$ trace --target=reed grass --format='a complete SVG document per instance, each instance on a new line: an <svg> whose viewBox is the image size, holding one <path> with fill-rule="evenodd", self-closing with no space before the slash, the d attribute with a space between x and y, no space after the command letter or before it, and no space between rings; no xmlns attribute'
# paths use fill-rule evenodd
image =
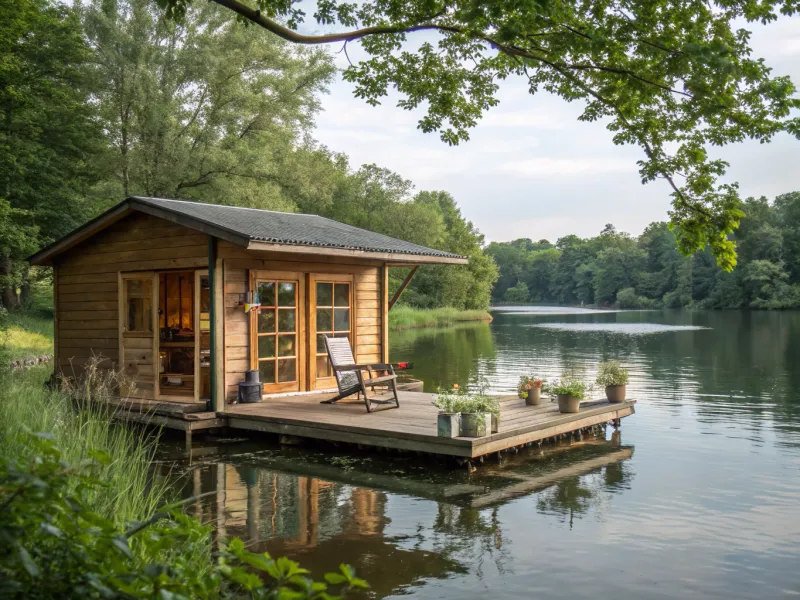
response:
<svg viewBox="0 0 800 600"><path fill-rule="evenodd" d="M80 384L66 390L50 390L45 384L52 371L45 365L14 371L7 369L0 372L0 455L22 457L32 453L25 441L25 433L50 433L68 465L80 465L93 462L94 475L105 484L89 498L89 507L100 515L120 524L145 519L172 498L168 480L155 476L150 468L157 445L157 436L147 435L143 430L111 423L110 409L101 401L114 392L110 376L98 370L88 372Z"/></svg>
<svg viewBox="0 0 800 600"><path fill-rule="evenodd" d="M477 321L491 321L493 317L485 310L464 310L448 307L429 309L421 309L404 306L396 306L389 313L389 327L393 330L402 330L415 328L449 326L460 322Z"/></svg>

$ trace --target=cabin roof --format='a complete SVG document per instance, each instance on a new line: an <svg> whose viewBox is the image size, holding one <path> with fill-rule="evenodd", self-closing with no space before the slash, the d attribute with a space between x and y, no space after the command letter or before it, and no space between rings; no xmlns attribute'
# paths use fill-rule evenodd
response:
<svg viewBox="0 0 800 600"><path fill-rule="evenodd" d="M88 223L28 258L32 264L50 264L53 258L134 211L142 212L166 219L253 250L266 250L320 254L347 255L413 264L420 263L447 263L464 264L468 260L462 256L426 247L342 223L316 215L281 212L180 200L145 197L130 197Z"/></svg>

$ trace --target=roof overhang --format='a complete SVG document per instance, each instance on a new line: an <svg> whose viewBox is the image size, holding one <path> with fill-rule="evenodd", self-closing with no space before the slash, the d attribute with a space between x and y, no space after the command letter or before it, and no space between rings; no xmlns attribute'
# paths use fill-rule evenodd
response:
<svg viewBox="0 0 800 600"><path fill-rule="evenodd" d="M128 198L64 237L49 245L28 258L31 265L51 266L55 257L81 243L97 233L135 212L141 212L191 228L250 250L314 255L337 256L375 260L402 265L431 264L468 264L468 259L461 257L455 257L367 251L321 246L281 244L255 241L244 235L221 226L180 213L175 213L134 198Z"/></svg>
<svg viewBox="0 0 800 600"><path fill-rule="evenodd" d="M422 264L468 264L468 259L460 257L453 257L429 255L422 255L359 250L319 246L293 245L254 241L250 241L246 246L248 250L264 252L271 252L294 253L308 255L314 255L335 256L376 260L388 263L398 263L397 266L408 266Z"/></svg>
<svg viewBox="0 0 800 600"><path fill-rule="evenodd" d="M250 241L247 237L222 227L181 214L177 214L146 203L135 198L127 198L66 236L49 245L27 259L33 265L50 266L56 256L72 248L111 225L135 212L140 212L170 221L183 226L189 227L241 246L246 247Z"/></svg>

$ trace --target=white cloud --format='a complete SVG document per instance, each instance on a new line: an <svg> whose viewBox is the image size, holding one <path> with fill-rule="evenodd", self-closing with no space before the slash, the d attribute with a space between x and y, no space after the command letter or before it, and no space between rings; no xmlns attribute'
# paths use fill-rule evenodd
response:
<svg viewBox="0 0 800 600"><path fill-rule="evenodd" d="M604 173L617 173L629 171L635 171L635 165L628 160L624 159L596 157L572 158L560 158L539 157L500 164L496 169L525 177L559 177L569 175L584 175Z"/></svg>

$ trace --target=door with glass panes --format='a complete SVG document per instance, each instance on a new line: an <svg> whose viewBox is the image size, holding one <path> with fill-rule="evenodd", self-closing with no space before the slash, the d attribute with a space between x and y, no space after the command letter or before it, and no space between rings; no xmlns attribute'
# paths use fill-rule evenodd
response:
<svg viewBox="0 0 800 600"><path fill-rule="evenodd" d="M251 351L252 362L251 367L258 370L264 394L298 391L304 388L300 383L305 380L305 352L301 342L304 331L304 278L302 273L254 271L250 288L257 293L258 310L251 313L252 346Z"/></svg>
<svg viewBox="0 0 800 600"><path fill-rule="evenodd" d="M355 330L354 294L353 276L344 274L311 274L310 279L309 290L310 314L310 338L309 343L311 360L309 361L311 390L334 389L337 385L325 348L324 337L345 337L350 341L356 360L358 359L356 352L354 331Z"/></svg>

